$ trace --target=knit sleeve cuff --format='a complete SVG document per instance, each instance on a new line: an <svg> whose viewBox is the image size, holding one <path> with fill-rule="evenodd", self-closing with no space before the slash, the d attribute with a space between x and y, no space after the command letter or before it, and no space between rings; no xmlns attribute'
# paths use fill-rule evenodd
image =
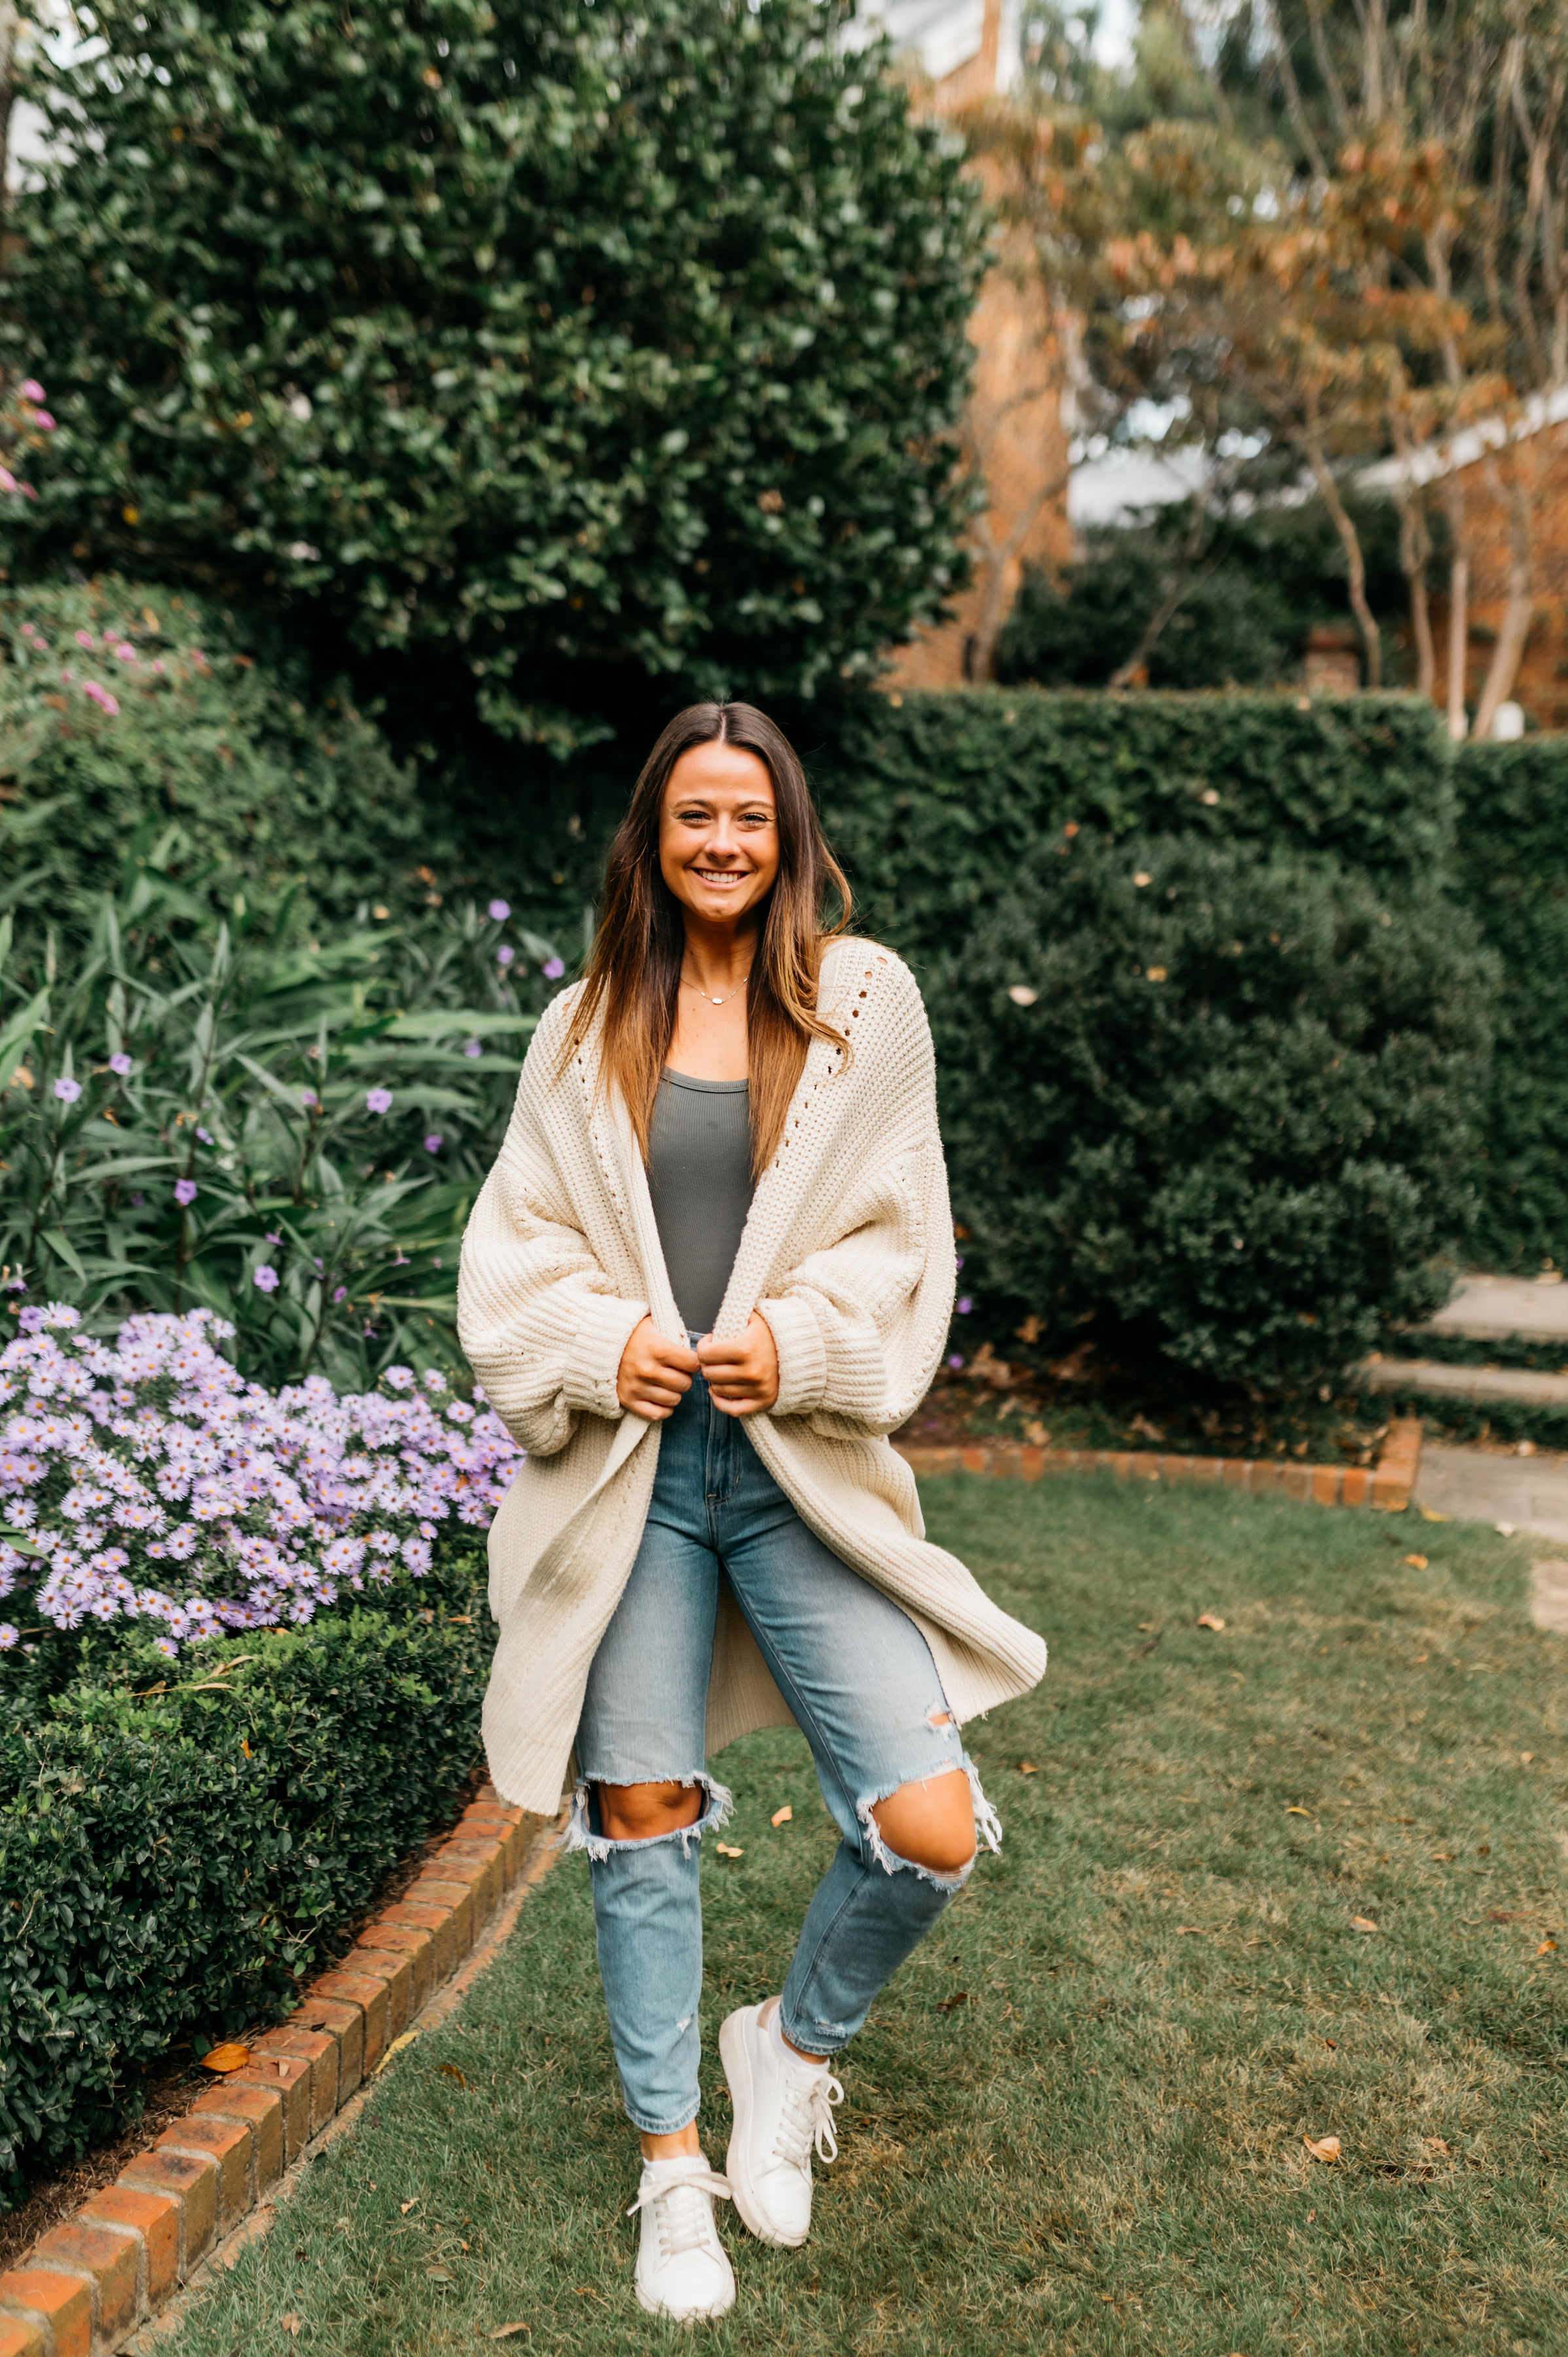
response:
<svg viewBox="0 0 1568 2357"><path fill-rule="evenodd" d="M583 1297L574 1306L575 1329L562 1391L567 1407L617 1420L624 1414L617 1394L619 1363L630 1335L649 1313L647 1304L629 1302L612 1295L593 1293Z"/></svg>
<svg viewBox="0 0 1568 2357"><path fill-rule="evenodd" d="M757 1308L773 1334L779 1360L779 1394L770 1412L775 1416L807 1415L822 1404L828 1372L825 1342L819 1321L808 1303L796 1297L760 1301Z"/></svg>

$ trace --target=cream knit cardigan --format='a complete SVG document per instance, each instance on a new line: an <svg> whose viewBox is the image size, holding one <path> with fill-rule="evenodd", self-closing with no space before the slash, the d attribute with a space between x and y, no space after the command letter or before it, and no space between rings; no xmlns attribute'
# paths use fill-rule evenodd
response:
<svg viewBox="0 0 1568 2357"><path fill-rule="evenodd" d="M856 1571L896 1599L927 1635L949 1705L960 1721L1031 1688L1046 1669L1044 1641L993 1605L961 1562L925 1538L914 1478L886 1437L918 1405L936 1368L950 1319L955 1263L929 1026L914 976L893 953L859 940L834 942L823 958L819 1005L852 1041L852 1053L813 1041L774 1159L759 1179L714 1333L733 1338L758 1309L777 1340L780 1388L774 1407L745 1422L758 1455L807 1524ZM489 1770L503 1799L533 1811L554 1810L568 1767L590 1664L634 1563L651 1497L660 1428L620 1409L616 1388L623 1347L645 1314L667 1335L682 1331L662 1255L644 1165L624 1107L599 1091L594 1040L560 1067L575 988L553 1000L531 1043L505 1142L475 1207L463 1243L458 1300L461 1343L490 1401L528 1455L489 1532L489 1604L500 1631L483 1713ZM724 1588L707 1711L708 1750L790 1716L727 1588Z"/></svg>

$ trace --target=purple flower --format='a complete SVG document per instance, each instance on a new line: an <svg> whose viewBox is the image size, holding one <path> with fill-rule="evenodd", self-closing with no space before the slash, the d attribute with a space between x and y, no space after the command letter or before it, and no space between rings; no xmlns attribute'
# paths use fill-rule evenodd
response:
<svg viewBox="0 0 1568 2357"><path fill-rule="evenodd" d="M301 1091L301 1104L306 1110L319 1108L319 1098L317 1092L310 1088L306 1088Z"/></svg>
<svg viewBox="0 0 1568 2357"><path fill-rule="evenodd" d="M199 1125L196 1129L196 1135L199 1140L206 1145L210 1146L214 1143L212 1136L206 1128Z"/></svg>
<svg viewBox="0 0 1568 2357"><path fill-rule="evenodd" d="M966 1316L971 1312L972 1306L972 1297L966 1295L958 1297L955 1307L958 1315Z"/></svg>
<svg viewBox="0 0 1568 2357"><path fill-rule="evenodd" d="M955 1372L961 1370L965 1362L963 1355L958 1352L953 1352L948 1356L946 1363L950 1369Z"/></svg>
<svg viewBox="0 0 1568 2357"><path fill-rule="evenodd" d="M496 957L498 963L503 968L507 967L514 961L516 954L515 949L510 944L503 942L497 949Z"/></svg>
<svg viewBox="0 0 1568 2357"><path fill-rule="evenodd" d="M332 1297L335 1304L339 1303L347 1297L348 1287L340 1284L334 1290Z"/></svg>
<svg viewBox="0 0 1568 2357"><path fill-rule="evenodd" d="M433 1132L426 1135L423 1141L424 1149L428 1153L434 1155L441 1150L445 1142L442 1134Z"/></svg>
<svg viewBox="0 0 1568 2357"><path fill-rule="evenodd" d="M67 1104L74 1103L81 1095L81 1084L71 1076L60 1076L53 1082L53 1092L56 1098Z"/></svg>
<svg viewBox="0 0 1568 2357"><path fill-rule="evenodd" d="M145 1194L138 1191L131 1195L130 1201L133 1208L141 1208L145 1204Z"/></svg>
<svg viewBox="0 0 1568 2357"><path fill-rule="evenodd" d="M133 1068L133 1060L128 1054L122 1051L112 1056L109 1060L111 1070L120 1078L128 1077Z"/></svg>
<svg viewBox="0 0 1568 2357"><path fill-rule="evenodd" d="M255 1269L252 1281L256 1288L269 1295L275 1290L279 1283L278 1272L272 1265L263 1265Z"/></svg>
<svg viewBox="0 0 1568 2357"><path fill-rule="evenodd" d="M155 1650L166 1657L171 1659L177 1658L179 1649L177 1643L170 1637L161 1637L153 1641Z"/></svg>
<svg viewBox="0 0 1568 2357"><path fill-rule="evenodd" d="M480 1058L483 1052L482 1044L476 1037L467 1041L462 1050L463 1055L471 1060Z"/></svg>
<svg viewBox="0 0 1568 2357"><path fill-rule="evenodd" d="M392 1102L392 1092L383 1087L376 1086L366 1092L365 1104L367 1112L373 1115L384 1114L391 1108Z"/></svg>
<svg viewBox="0 0 1568 2357"><path fill-rule="evenodd" d="M553 956L545 961L542 968L543 977L552 980L561 978L565 970L564 963L559 957Z"/></svg>
<svg viewBox="0 0 1568 2357"><path fill-rule="evenodd" d="M0 1623L0 1650L11 1650L19 1641L19 1631L11 1623Z"/></svg>
<svg viewBox="0 0 1568 2357"><path fill-rule="evenodd" d="M282 1232L268 1232L264 1239L270 1245L280 1246L283 1241Z"/></svg>
<svg viewBox="0 0 1568 2357"><path fill-rule="evenodd" d="M964 1256L961 1254L955 1255L955 1271L961 1271L964 1265Z"/></svg>
<svg viewBox="0 0 1568 2357"><path fill-rule="evenodd" d="M198 1193L198 1186L194 1179L187 1177L177 1180L174 1189L175 1200L182 1208L187 1207L195 1200Z"/></svg>
<svg viewBox="0 0 1568 2357"><path fill-rule="evenodd" d="M488 912L491 920L497 922L503 922L510 917L510 905L504 899L497 898L489 901Z"/></svg>

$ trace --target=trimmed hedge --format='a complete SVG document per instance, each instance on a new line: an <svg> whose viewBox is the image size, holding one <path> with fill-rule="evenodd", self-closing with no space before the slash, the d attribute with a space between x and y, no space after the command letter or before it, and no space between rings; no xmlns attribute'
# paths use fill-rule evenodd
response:
<svg viewBox="0 0 1568 2357"><path fill-rule="evenodd" d="M1010 1350L1015 1331L1053 1353L1074 1342L1275 1391L1329 1380L1381 1338L1383 1323L1422 1317L1447 1297L1443 1257L1464 1237L1475 1193L1476 1133L1489 1043L1490 962L1464 915L1429 884L1388 894L1331 863L1263 856L1256 845L1139 837L1118 845L1082 834L1036 849L993 915L940 970L940 1017L954 1050L943 1071L943 1119L974 1312L966 1322Z"/></svg>
<svg viewBox="0 0 1568 2357"><path fill-rule="evenodd" d="M955 933L997 903L1020 856L1072 823L1113 836L1173 834L1332 856L1384 886L1430 874L1448 859L1455 830L1451 749L1440 715L1412 697L1391 694L1311 700L1294 695L1113 695L985 688L850 701L814 748L810 720L798 723L829 836L865 902L865 923L906 954L951 950Z"/></svg>
<svg viewBox="0 0 1568 2357"><path fill-rule="evenodd" d="M114 1674L40 1695L11 1657L0 1692L0 2187L14 2199L28 2177L67 2161L140 2112L145 2075L186 2032L214 2039L287 2009L291 1994L342 1924L370 1902L384 1877L446 1814L478 1758L479 1713L488 1654L482 1541L453 1550L420 1587L418 1609L322 1615L306 1631L263 1631L194 1655L178 1674L145 1642L126 1649Z"/></svg>
<svg viewBox="0 0 1568 2357"><path fill-rule="evenodd" d="M1482 1210L1476 1240L1481 1258L1491 1267L1533 1274L1546 1258L1568 1266L1568 738L1556 737L1463 748L1455 765L1458 795L1457 885L1503 966L1497 1052L1486 1119Z"/></svg>

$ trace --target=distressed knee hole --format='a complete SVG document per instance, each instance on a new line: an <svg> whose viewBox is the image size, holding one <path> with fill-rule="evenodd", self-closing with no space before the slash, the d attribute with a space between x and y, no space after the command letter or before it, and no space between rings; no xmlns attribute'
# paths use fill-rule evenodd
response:
<svg viewBox="0 0 1568 2357"><path fill-rule="evenodd" d="M686 1856L693 1842L725 1824L733 1809L733 1793L703 1772L692 1772L679 1777L628 1785L618 1784L607 1778L585 1774L575 1785L569 1822L559 1846L565 1851L583 1849L594 1864L610 1857L679 1841ZM605 1791L617 1795L639 1795L630 1814L605 1811ZM611 1824L635 1830L608 1830Z"/></svg>

